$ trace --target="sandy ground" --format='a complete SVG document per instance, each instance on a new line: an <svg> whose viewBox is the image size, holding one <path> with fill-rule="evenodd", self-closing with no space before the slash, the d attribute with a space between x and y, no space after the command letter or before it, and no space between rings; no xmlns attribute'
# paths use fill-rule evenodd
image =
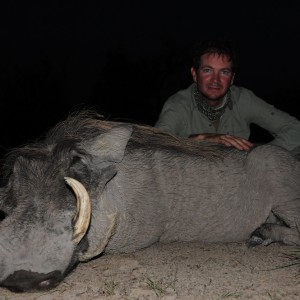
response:
<svg viewBox="0 0 300 300"><path fill-rule="evenodd" d="M267 247L262 246L248 249L244 243L202 245L201 243L173 243L166 245L158 244L131 254L124 254L104 255L87 263L81 263L58 287L46 292L16 294L0 287L0 300L19 299L120 299L228 299L300 299L300 265L278 268L292 261L285 255L296 248L274 244Z"/></svg>

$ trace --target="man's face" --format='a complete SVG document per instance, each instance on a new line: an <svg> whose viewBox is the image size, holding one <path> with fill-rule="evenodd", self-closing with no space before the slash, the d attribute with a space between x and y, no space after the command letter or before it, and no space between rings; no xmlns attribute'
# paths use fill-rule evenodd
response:
<svg viewBox="0 0 300 300"><path fill-rule="evenodd" d="M234 76L232 69L232 65L231 61L229 61L227 56L223 55L213 54L207 53L201 56L200 66L198 70L191 68L191 72L193 77L194 82L197 84L198 90L210 100L208 104L211 106L217 106L220 102L228 90L230 86L233 82Z"/></svg>

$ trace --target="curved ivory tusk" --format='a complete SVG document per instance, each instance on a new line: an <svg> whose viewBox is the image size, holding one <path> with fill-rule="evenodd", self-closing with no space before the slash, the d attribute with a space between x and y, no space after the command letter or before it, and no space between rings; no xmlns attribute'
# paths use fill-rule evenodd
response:
<svg viewBox="0 0 300 300"><path fill-rule="evenodd" d="M64 177L65 180L67 184L71 187L74 192L76 196L77 202L77 210L76 214L74 218L75 224L72 239L75 243L79 243L85 234L88 228L90 223L91 213L91 205L89 196L84 186L78 181L72 178L68 177Z"/></svg>
<svg viewBox="0 0 300 300"><path fill-rule="evenodd" d="M95 250L94 251L89 253L86 253L79 255L79 261L86 261L91 258L96 256L103 252L108 243L109 239L112 235L115 229L117 220L117 213L112 213L114 214L107 215L108 221L108 227L107 227L102 240Z"/></svg>

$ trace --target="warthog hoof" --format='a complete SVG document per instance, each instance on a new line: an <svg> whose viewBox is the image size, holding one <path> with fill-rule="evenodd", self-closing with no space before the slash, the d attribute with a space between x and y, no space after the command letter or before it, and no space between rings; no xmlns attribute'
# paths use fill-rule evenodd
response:
<svg viewBox="0 0 300 300"><path fill-rule="evenodd" d="M262 229L263 228L259 227L252 233L248 241L247 240L247 245L250 249L250 247L254 247L260 245L267 246L274 242L271 238L265 238L262 233Z"/></svg>

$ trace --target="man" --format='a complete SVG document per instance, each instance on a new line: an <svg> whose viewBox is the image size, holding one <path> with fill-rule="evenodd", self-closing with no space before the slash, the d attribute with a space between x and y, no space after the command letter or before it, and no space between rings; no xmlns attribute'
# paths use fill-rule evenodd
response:
<svg viewBox="0 0 300 300"><path fill-rule="evenodd" d="M236 59L230 42L218 40L207 40L197 45L193 60L191 72L194 83L184 90L179 91L168 99L165 103L155 126L178 136L188 137L198 140L208 140L235 147L241 150L249 150L253 145L248 139L250 135L250 124L254 123L270 132L274 137L271 143L285 148L295 154L300 153L300 121L285 112L279 110L257 97L254 93L247 89L233 85L235 75Z"/></svg>

